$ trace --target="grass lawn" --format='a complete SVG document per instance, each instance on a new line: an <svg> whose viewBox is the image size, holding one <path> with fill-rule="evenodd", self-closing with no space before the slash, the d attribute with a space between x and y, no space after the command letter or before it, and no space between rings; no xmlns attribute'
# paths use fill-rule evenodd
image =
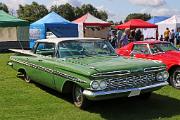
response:
<svg viewBox="0 0 180 120"><path fill-rule="evenodd" d="M16 72L10 67L6 64L11 54L0 54L0 120L101 120L105 119L110 120L160 120L158 119L167 120L180 120L180 90L173 89L172 87L168 86L158 91L154 92L150 99L146 101L141 100L137 98L121 98L110 100L94 102L91 105L87 110L81 110L75 107L71 101L71 97L64 95L45 87L39 85L34 83L29 84L20 79L16 77Z"/></svg>

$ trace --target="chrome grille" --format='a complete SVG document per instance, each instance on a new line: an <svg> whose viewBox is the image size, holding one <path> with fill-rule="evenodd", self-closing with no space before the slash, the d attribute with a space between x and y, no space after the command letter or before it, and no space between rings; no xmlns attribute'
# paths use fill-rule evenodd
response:
<svg viewBox="0 0 180 120"><path fill-rule="evenodd" d="M91 76L93 77L106 77L119 76L130 74L130 71L128 70L122 70L120 71L115 71L102 73L98 73Z"/></svg>
<svg viewBox="0 0 180 120"><path fill-rule="evenodd" d="M153 72L157 71L166 70L166 67L165 66L162 66L158 67L154 67L146 68L145 67L144 72Z"/></svg>
<svg viewBox="0 0 180 120"><path fill-rule="evenodd" d="M109 79L107 80L108 88L109 89L125 89L134 88L143 87L154 84L156 82L155 77L155 73L143 73L145 74L135 75L130 75L122 76L118 78Z"/></svg>

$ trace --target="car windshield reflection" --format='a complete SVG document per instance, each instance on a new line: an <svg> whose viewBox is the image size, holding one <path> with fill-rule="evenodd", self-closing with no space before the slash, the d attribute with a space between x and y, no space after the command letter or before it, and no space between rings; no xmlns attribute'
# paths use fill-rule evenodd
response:
<svg viewBox="0 0 180 120"><path fill-rule="evenodd" d="M172 51L173 50L177 51L177 48L175 47L170 43L158 43L154 44L150 44L150 49L153 54L162 53L168 51Z"/></svg>
<svg viewBox="0 0 180 120"><path fill-rule="evenodd" d="M81 40L71 40L69 41L64 41L59 43L58 48L58 55L60 58L64 58L81 57L88 57L88 56L90 57L99 55L100 56L116 56L114 49L112 47L108 41L102 40L85 40L87 41Z"/></svg>

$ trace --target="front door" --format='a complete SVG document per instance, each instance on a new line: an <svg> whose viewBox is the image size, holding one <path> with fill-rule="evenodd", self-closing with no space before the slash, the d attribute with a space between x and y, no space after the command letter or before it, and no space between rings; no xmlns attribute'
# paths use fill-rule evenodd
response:
<svg viewBox="0 0 180 120"><path fill-rule="evenodd" d="M34 67L34 71L31 73L33 78L37 80L34 80L42 84L51 88L55 88L53 76L53 70L54 66L53 62L55 51L55 44L53 43L40 43L42 42L38 43L36 48L35 49L34 53L37 54L37 57L34 57L30 58L32 62L35 66Z"/></svg>

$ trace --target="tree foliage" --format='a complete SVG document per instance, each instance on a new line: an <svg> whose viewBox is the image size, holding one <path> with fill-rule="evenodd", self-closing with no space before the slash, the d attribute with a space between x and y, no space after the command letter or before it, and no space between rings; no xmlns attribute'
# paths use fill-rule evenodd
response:
<svg viewBox="0 0 180 120"><path fill-rule="evenodd" d="M141 19L145 21L149 20L151 17L151 15L146 13L132 13L130 14L126 17L125 22L126 22L132 19Z"/></svg>
<svg viewBox="0 0 180 120"><path fill-rule="evenodd" d="M70 4L66 3L67 4L56 6L58 5L52 6L51 7L51 11L53 11L59 14L65 18L66 19L71 21L74 20L75 16L74 10L74 6L73 8Z"/></svg>
<svg viewBox="0 0 180 120"><path fill-rule="evenodd" d="M8 13L9 13L9 11L7 5L1 2L0 3L0 10L2 10Z"/></svg>
<svg viewBox="0 0 180 120"><path fill-rule="evenodd" d="M94 7L90 4L84 4L80 7L74 7L67 3L66 4L57 6L58 5L51 6L50 12L51 11L53 11L59 14L65 18L66 19L71 21L76 19L86 14L87 13L89 13L100 19L105 20L109 19L108 18L108 16L106 12L104 11L99 11Z"/></svg>
<svg viewBox="0 0 180 120"><path fill-rule="evenodd" d="M108 14L104 11L102 11L102 10L98 12L98 17L97 15L98 18L104 20L105 22L108 18Z"/></svg>
<svg viewBox="0 0 180 120"><path fill-rule="evenodd" d="M27 5L27 3L25 6L19 5L19 10L18 8L17 13L19 17L19 18L30 21L31 22L37 21L39 19L43 17L48 14L48 12L47 8L43 5L39 5L38 3L34 2L33 1L31 5Z"/></svg>
<svg viewBox="0 0 180 120"><path fill-rule="evenodd" d="M80 9L84 12L82 12L83 14L83 15L87 13L89 13L100 19L104 20L105 22L108 18L108 16L106 12L101 10L99 11L94 7L90 4L85 4L83 5L82 5Z"/></svg>
<svg viewBox="0 0 180 120"><path fill-rule="evenodd" d="M108 16L106 12L104 11L98 11L95 7L90 4L85 4L79 7L74 7L68 3L61 5L55 5L51 6L50 11L53 11L57 13L66 19L70 21L72 21L86 14L87 13L89 13L93 15L98 18L106 21L108 18ZM43 17L48 14L48 12L47 8L43 5L39 5L39 4L35 2L31 2L33 3L29 5L27 4L23 6L24 5L19 5L19 10L18 8L17 13L19 17L19 18L27 20L31 22L33 22Z"/></svg>

